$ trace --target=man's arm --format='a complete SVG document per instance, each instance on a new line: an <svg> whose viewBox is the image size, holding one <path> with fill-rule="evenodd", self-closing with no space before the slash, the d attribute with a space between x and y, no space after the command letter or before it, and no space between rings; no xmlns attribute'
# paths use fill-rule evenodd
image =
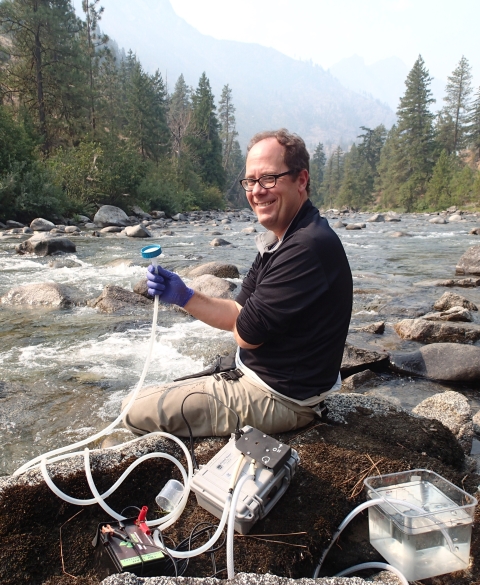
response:
<svg viewBox="0 0 480 585"><path fill-rule="evenodd" d="M193 295L184 307L192 316L213 327L232 332L237 343L242 349L254 349L260 346L250 344L244 341L237 332L236 323L238 316L242 309L241 305L232 300L214 298L205 295L197 291Z"/></svg>

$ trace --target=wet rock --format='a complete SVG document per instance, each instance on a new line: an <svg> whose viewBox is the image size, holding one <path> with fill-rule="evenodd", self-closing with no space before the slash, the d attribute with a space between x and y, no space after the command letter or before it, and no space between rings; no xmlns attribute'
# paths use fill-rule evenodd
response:
<svg viewBox="0 0 480 585"><path fill-rule="evenodd" d="M447 287L474 288L480 285L480 278L471 278L457 279L435 280L429 280L413 283L417 286L424 286Z"/></svg>
<svg viewBox="0 0 480 585"><path fill-rule="evenodd" d="M231 245L231 243L221 238L216 238L210 242L210 245L214 247L224 246L229 245Z"/></svg>
<svg viewBox="0 0 480 585"><path fill-rule="evenodd" d="M442 321L465 322L472 322L472 316L470 312L466 309L460 306L455 306L445 311L428 313L421 318L434 321Z"/></svg>
<svg viewBox="0 0 480 585"><path fill-rule="evenodd" d="M471 409L466 397L457 392L451 391L447 391L429 397L424 400L413 409L413 413L429 419L434 419L439 421L453 433L462 447L465 453L469 454L472 446L473 432L473 426Z"/></svg>
<svg viewBox="0 0 480 585"><path fill-rule="evenodd" d="M378 321L380 322L375 322L357 329L359 331L376 334L383 334L385 330L385 322L383 321Z"/></svg>
<svg viewBox="0 0 480 585"><path fill-rule="evenodd" d="M177 214L171 217L175 221L187 221L187 217L184 215L180 213Z"/></svg>
<svg viewBox="0 0 480 585"><path fill-rule="evenodd" d="M378 223L381 222L385 222L385 217L381 214L375 214L365 221L370 222L374 222Z"/></svg>
<svg viewBox="0 0 480 585"><path fill-rule="evenodd" d="M138 206L136 205L135 205L131 207L131 210L134 215L143 219L148 219L146 220L153 219L151 215L147 213Z"/></svg>
<svg viewBox="0 0 480 585"><path fill-rule="evenodd" d="M107 226L109 227L102 228L100 231L100 233L117 233L121 232L124 228L117 226Z"/></svg>
<svg viewBox="0 0 480 585"><path fill-rule="evenodd" d="M33 233L32 229L28 228L30 227L25 227L23 228L22 229L22 233L26 234L30 234Z"/></svg>
<svg viewBox="0 0 480 585"><path fill-rule="evenodd" d="M351 230L361 230L362 228L360 224L354 223L350 223L345 226L345 229L350 231Z"/></svg>
<svg viewBox="0 0 480 585"><path fill-rule="evenodd" d="M73 306L86 304L81 298L80 292L73 288L68 286L55 283L36 283L12 288L0 299L1 303L7 305L17 305L37 307L68 308Z"/></svg>
<svg viewBox="0 0 480 585"><path fill-rule="evenodd" d="M213 261L215 262L205 263L188 270L186 273L187 277L194 278L205 274L209 274L221 278L239 278L239 272L237 266L231 264L227 264Z"/></svg>
<svg viewBox="0 0 480 585"><path fill-rule="evenodd" d="M55 225L51 222L43 218L35 218L30 224L30 228L35 231L47 232L55 228Z"/></svg>
<svg viewBox="0 0 480 585"><path fill-rule="evenodd" d="M346 342L344 349L342 361L340 369L342 376L352 374L366 369L373 366L379 366L382 364L386 364L389 358L387 353L381 353L356 347Z"/></svg>
<svg viewBox="0 0 480 585"><path fill-rule="evenodd" d="M85 229L89 229L93 230L96 229L97 226L94 223L88 222L84 225Z"/></svg>
<svg viewBox="0 0 480 585"><path fill-rule="evenodd" d="M139 224L141 225L129 226L125 228L125 233L128 237L143 238L152 237L152 235L148 229L143 225Z"/></svg>
<svg viewBox="0 0 480 585"><path fill-rule="evenodd" d="M0 229L6 229L7 225L1 222L0 223Z"/></svg>
<svg viewBox="0 0 480 585"><path fill-rule="evenodd" d="M256 233L257 231L255 227L251 226L248 227L243 229L242 228L242 233L249 234Z"/></svg>
<svg viewBox="0 0 480 585"><path fill-rule="evenodd" d="M78 215L77 218L79 223L89 223L91 221L90 218L84 215Z"/></svg>
<svg viewBox="0 0 480 585"><path fill-rule="evenodd" d="M235 284L210 274L204 274L193 279L189 284L191 288L206 295L216 298L231 298L231 291L237 288Z"/></svg>
<svg viewBox="0 0 480 585"><path fill-rule="evenodd" d="M456 267L456 273L465 275L469 274L480 275L480 245L471 247L463 254L458 263Z"/></svg>
<svg viewBox="0 0 480 585"><path fill-rule="evenodd" d="M124 211L118 207L110 205L103 205L97 212L94 217L94 222L96 226L101 228L111 226L116 226L123 227L128 226L130 222L128 217Z"/></svg>
<svg viewBox="0 0 480 585"><path fill-rule="evenodd" d="M434 303L433 308L438 311L445 311L454 307L462 307L471 311L478 311L477 306L466 298L461 295L456 294L451 292L446 292Z"/></svg>
<svg viewBox="0 0 480 585"><path fill-rule="evenodd" d="M122 310L131 308L135 309L139 306L151 306L151 301L140 295L115 285L106 285L102 293L98 298L93 300L88 303L89 306L99 309L102 313L113 313Z"/></svg>
<svg viewBox="0 0 480 585"><path fill-rule="evenodd" d="M474 343L480 339L480 326L475 324L463 324L439 321L431 321L420 318L418 319L405 319L395 324L394 329L401 338L417 341L424 343L440 343L444 342L463 343Z"/></svg>
<svg viewBox="0 0 480 585"><path fill-rule="evenodd" d="M134 266L138 266L138 264L136 264L132 261L128 259L119 258L106 262L105 266L109 266L113 267L122 266L126 268L129 268Z"/></svg>
<svg viewBox="0 0 480 585"><path fill-rule="evenodd" d="M381 382L381 378L370 370L368 369L361 372L356 373L346 378L342 382L342 392L358 392L362 388L366 389L376 385Z"/></svg>
<svg viewBox="0 0 480 585"><path fill-rule="evenodd" d="M175 234L176 233L171 230L167 230L163 232L162 231L163 235L168 236L174 236Z"/></svg>
<svg viewBox="0 0 480 585"><path fill-rule="evenodd" d="M480 228L472 228L469 233L471 235L480 235Z"/></svg>
<svg viewBox="0 0 480 585"><path fill-rule="evenodd" d="M340 221L335 222L332 227L338 229L345 228L347 224L346 224L339 220Z"/></svg>
<svg viewBox="0 0 480 585"><path fill-rule="evenodd" d="M148 293L148 282L146 278L144 278L137 282L133 287L133 292L137 294L141 295L146 298L152 300L155 298Z"/></svg>
<svg viewBox="0 0 480 585"><path fill-rule="evenodd" d="M442 217L438 216L428 219L429 223L436 224L446 224L448 223L446 219Z"/></svg>
<svg viewBox="0 0 480 585"><path fill-rule="evenodd" d="M55 269L68 268L72 268L81 267L80 263L70 259L59 259L48 262L49 267Z"/></svg>
<svg viewBox="0 0 480 585"><path fill-rule="evenodd" d="M432 343L412 352L405 353L399 352L393 352L390 356L391 368L404 374L417 376L433 380L452 382L480 382L480 347L456 343Z"/></svg>
<svg viewBox="0 0 480 585"><path fill-rule="evenodd" d="M223 219L222 219L220 223L226 225L226 224L230 224L231 222L231 220L227 218Z"/></svg>
<svg viewBox="0 0 480 585"><path fill-rule="evenodd" d="M25 227L24 224L13 220L7 220L6 223L6 227L9 229L17 228L21 228Z"/></svg>
<svg viewBox="0 0 480 585"><path fill-rule="evenodd" d="M160 219L165 218L165 214L166 215L164 211L160 211L154 210L153 212L152 210L150 215L155 219Z"/></svg>
<svg viewBox="0 0 480 585"><path fill-rule="evenodd" d="M400 222L401 220L400 216L397 216L399 215L392 213L390 213L385 216L385 221L388 222Z"/></svg>
<svg viewBox="0 0 480 585"><path fill-rule="evenodd" d="M222 232L218 231L213 231L212 230L211 235L222 235Z"/></svg>
<svg viewBox="0 0 480 585"><path fill-rule="evenodd" d="M472 419L474 433L477 435L480 435L480 411L479 409L474 415Z"/></svg>
<svg viewBox="0 0 480 585"><path fill-rule="evenodd" d="M18 244L15 248L16 252L20 254L34 254L38 256L45 256L60 253L76 253L76 246L72 241L65 237L56 237L45 233L41 233L33 236L24 242Z"/></svg>
<svg viewBox="0 0 480 585"><path fill-rule="evenodd" d="M453 214L448 218L449 222L458 222L463 221L463 219L461 215L457 214Z"/></svg>
<svg viewBox="0 0 480 585"><path fill-rule="evenodd" d="M390 234L389 237L395 238L404 237L411 237L411 234L408 233L403 231L395 231Z"/></svg>

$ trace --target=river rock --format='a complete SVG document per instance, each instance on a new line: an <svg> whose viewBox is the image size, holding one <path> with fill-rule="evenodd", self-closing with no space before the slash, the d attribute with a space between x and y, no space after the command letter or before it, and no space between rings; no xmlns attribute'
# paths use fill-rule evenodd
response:
<svg viewBox="0 0 480 585"><path fill-rule="evenodd" d="M369 369L356 373L346 378L342 382L342 392L358 392L362 388L367 389L377 385L381 382L381 378L370 370Z"/></svg>
<svg viewBox="0 0 480 585"><path fill-rule="evenodd" d="M94 217L94 222L96 226L101 228L111 226L115 226L124 227L130 224L128 217L124 211L118 207L110 205L103 205L97 212Z"/></svg>
<svg viewBox="0 0 480 585"><path fill-rule="evenodd" d="M344 228L347 226L343 222L339 220L340 221L335 222L332 227L338 229Z"/></svg>
<svg viewBox="0 0 480 585"><path fill-rule="evenodd" d="M23 227L25 228L22 228L22 233L27 234L32 234L33 232L34 231L30 229L32 228L27 227Z"/></svg>
<svg viewBox="0 0 480 585"><path fill-rule="evenodd" d="M229 245L231 245L231 243L221 238L216 238L210 242L210 245L214 247L224 246Z"/></svg>
<svg viewBox="0 0 480 585"><path fill-rule="evenodd" d="M72 241L65 237L57 237L44 233L40 233L33 236L24 242L18 244L15 248L16 252L20 254L34 254L38 256L45 256L60 253L76 253L76 246Z"/></svg>
<svg viewBox="0 0 480 585"><path fill-rule="evenodd" d="M381 353L356 347L347 342L345 345L340 370L342 375L349 375L366 369L373 366L379 366L382 364L386 364L389 358L388 353Z"/></svg>
<svg viewBox="0 0 480 585"><path fill-rule="evenodd" d="M136 264L132 261L128 259L121 258L117 258L106 263L105 266L109 266L113 267L122 266L126 268L130 268L131 267L139 265L137 264Z"/></svg>
<svg viewBox="0 0 480 585"><path fill-rule="evenodd" d="M429 223L436 224L446 224L448 223L446 219L442 217L438 216L428 219Z"/></svg>
<svg viewBox="0 0 480 585"><path fill-rule="evenodd" d="M40 283L30 284L13 288L6 293L0 300L2 304L9 305L19 305L36 307L69 308L73 306L85 304L81 299L80 292L71 287L55 283L50 283Z"/></svg>
<svg viewBox="0 0 480 585"><path fill-rule="evenodd" d="M376 334L383 334L385 330L385 322L383 321L378 321L380 322L375 322L357 329L359 331Z"/></svg>
<svg viewBox="0 0 480 585"><path fill-rule="evenodd" d="M401 338L416 341L423 343L440 343L444 342L463 343L474 343L480 339L480 325L472 324L466 324L438 321L430 321L422 318L416 319L405 319L393 325L394 329Z"/></svg>
<svg viewBox="0 0 480 585"><path fill-rule="evenodd" d="M385 222L385 217L381 214L375 214L366 220L368 222L374 222L378 223L381 222Z"/></svg>
<svg viewBox="0 0 480 585"><path fill-rule="evenodd" d="M45 219L41 218L35 218L30 224L30 228L35 231L46 232L47 232L55 228L55 225L51 222Z"/></svg>
<svg viewBox="0 0 480 585"><path fill-rule="evenodd" d="M139 281L133 286L133 292L142 296L148 299L153 300L154 297L149 294L148 291L148 282L147 278L144 278Z"/></svg>
<svg viewBox="0 0 480 585"><path fill-rule="evenodd" d="M411 234L408 233L403 231L395 231L390 234L389 237L395 238L404 237L411 237Z"/></svg>
<svg viewBox="0 0 480 585"><path fill-rule="evenodd" d="M106 285L101 295L95 300L88 302L89 306L99 309L102 313L113 313L121 310L133 308L134 309L140 306L150 306L152 302L143 296L127 290L121 287L113 285Z"/></svg>
<svg viewBox="0 0 480 585"><path fill-rule="evenodd" d="M450 292L446 292L434 303L433 308L438 311L445 311L454 307L462 307L469 310L474 311L478 311L477 306L466 298L460 295Z"/></svg>
<svg viewBox="0 0 480 585"><path fill-rule="evenodd" d="M351 230L361 230L362 228L360 224L356 223L350 223L345 226L345 229L350 231Z"/></svg>
<svg viewBox="0 0 480 585"><path fill-rule="evenodd" d="M154 210L153 212L152 210L150 215L155 219L161 219L165 218L166 215L164 211L162 211Z"/></svg>
<svg viewBox="0 0 480 585"><path fill-rule="evenodd" d="M70 259L57 259L49 262L49 267L53 269L70 268L82 267L80 263Z"/></svg>
<svg viewBox="0 0 480 585"><path fill-rule="evenodd" d="M85 229L89 229L94 230L98 227L93 223L88 222L84 225Z"/></svg>
<svg viewBox="0 0 480 585"><path fill-rule="evenodd" d="M463 254L458 263L456 267L456 273L465 275L469 274L480 275L480 245L471 247Z"/></svg>
<svg viewBox="0 0 480 585"><path fill-rule="evenodd" d="M81 231L79 227L75 226L66 226L64 230L66 234L77 235L82 232Z"/></svg>
<svg viewBox="0 0 480 585"><path fill-rule="evenodd" d="M193 278L206 274L210 274L219 278L239 278L239 272L237 266L213 261L195 267L190 269L186 272L186 276Z"/></svg>
<svg viewBox="0 0 480 585"><path fill-rule="evenodd" d="M152 237L152 235L148 229L143 225L139 224L134 226L129 226L125 228L125 233L128 237L143 238Z"/></svg>
<svg viewBox="0 0 480 585"><path fill-rule="evenodd" d="M433 380L452 382L480 382L480 347L456 343L432 343L412 352L405 353L399 352L393 352L390 356L390 363L393 370L406 374L417 376Z"/></svg>
<svg viewBox="0 0 480 585"><path fill-rule="evenodd" d="M457 214L453 214L448 218L449 222L458 222L463 221L463 219L461 215Z"/></svg>
<svg viewBox="0 0 480 585"><path fill-rule="evenodd" d="M131 207L131 210L134 215L143 219L149 220L153 219L151 215L147 213L138 206L136 205L135 205Z"/></svg>
<svg viewBox="0 0 480 585"><path fill-rule="evenodd" d="M25 227L24 224L13 220L7 220L6 223L6 227L9 229L17 228L21 228Z"/></svg>
<svg viewBox="0 0 480 585"><path fill-rule="evenodd" d="M463 279L457 279L435 280L428 280L414 283L415 286L424 286L447 287L474 288L480 285L480 278L465 278Z"/></svg>
<svg viewBox="0 0 480 585"><path fill-rule="evenodd" d="M434 321L441 321L472 322L473 318L469 310L463 307L459 306L455 306L445 311L428 313L421 318Z"/></svg>
<svg viewBox="0 0 480 585"><path fill-rule="evenodd" d="M480 227L476 227L478 228L472 228L469 233L471 235L480 235Z"/></svg>
<svg viewBox="0 0 480 585"><path fill-rule="evenodd" d="M221 278L219 278L210 274L204 274L193 279L189 284L190 288L209 296L216 298L231 298L231 291L237 288L235 284Z"/></svg>
<svg viewBox="0 0 480 585"><path fill-rule="evenodd" d="M187 217L184 215L180 213L177 214L171 217L175 221L187 221Z"/></svg>
<svg viewBox="0 0 480 585"><path fill-rule="evenodd" d="M401 220L400 216L394 213L390 213L385 216L385 221L388 222L400 222Z"/></svg>
<svg viewBox="0 0 480 585"><path fill-rule="evenodd" d="M249 227L242 229L242 233L249 234L256 233L257 231L255 227L253 226L249 226Z"/></svg>
<svg viewBox="0 0 480 585"><path fill-rule="evenodd" d="M473 432L473 426L471 409L466 397L457 392L451 391L446 391L429 397L424 400L414 408L412 412L425 418L438 420L456 436L465 453L469 454L472 446Z"/></svg>
<svg viewBox="0 0 480 585"><path fill-rule="evenodd" d="M124 228L117 226L107 226L109 227L102 228L100 231L100 233L117 233L121 232Z"/></svg>

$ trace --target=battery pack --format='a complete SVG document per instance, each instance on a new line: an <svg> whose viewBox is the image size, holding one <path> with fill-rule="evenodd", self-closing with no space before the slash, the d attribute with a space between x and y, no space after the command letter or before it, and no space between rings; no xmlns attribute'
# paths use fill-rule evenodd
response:
<svg viewBox="0 0 480 585"><path fill-rule="evenodd" d="M164 575L163 571L168 558L156 546L151 536L142 531L136 524L136 519L128 519L121 522L102 523L98 526L97 533L93 541L95 549L94 558L94 567L98 576L103 579L112 574L124 572L129 572L139 576L159 576Z"/></svg>
<svg viewBox="0 0 480 585"><path fill-rule="evenodd" d="M232 476L235 471L239 457L244 453L245 459L238 475L237 482L244 475L248 474L250 464L253 458L256 464L255 480L249 480L243 485L236 508L234 529L241 534L247 534L258 520L265 517L286 491L299 465L299 458L296 451L251 427L247 426L242 429L243 435L237 443L233 437L206 465L201 466L194 476L190 487L195 494L198 504L216 517L221 518L225 505Z"/></svg>

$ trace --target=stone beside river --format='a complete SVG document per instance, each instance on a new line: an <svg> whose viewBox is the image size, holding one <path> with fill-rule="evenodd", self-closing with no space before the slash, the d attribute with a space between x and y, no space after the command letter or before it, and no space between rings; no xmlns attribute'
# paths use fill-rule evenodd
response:
<svg viewBox="0 0 480 585"><path fill-rule="evenodd" d="M20 254L34 254L42 257L58 253L76 253L76 246L72 241L65 237L61 237L51 236L46 233L40 233L33 236L24 242L18 244L15 248L16 252Z"/></svg>
<svg viewBox="0 0 480 585"><path fill-rule="evenodd" d="M114 313L121 310L128 309L136 310L137 306L151 306L152 301L139 294L129 291L121 287L113 285L106 285L101 295L95 300L88 302L89 306L96 308L104 313Z"/></svg>
<svg viewBox="0 0 480 585"><path fill-rule="evenodd" d="M194 290L209 296L216 298L222 298L227 299L231 298L231 291L237 288L235 284L221 278L219 278L210 274L204 274L193 279L188 285Z"/></svg>
<svg viewBox="0 0 480 585"><path fill-rule="evenodd" d="M134 226L129 226L125 228L125 233L128 237L143 238L151 237L152 235L150 231L143 225L139 224Z"/></svg>
<svg viewBox="0 0 480 585"><path fill-rule="evenodd" d="M381 353L356 347L346 342L344 349L342 361L340 370L342 374L350 374L367 369L379 364L388 362L388 353Z"/></svg>
<svg viewBox="0 0 480 585"><path fill-rule="evenodd" d="M480 382L480 347L457 343L432 343L412 352L392 352L390 356L390 365L394 370L406 375L412 375L434 380L450 382Z"/></svg>
<svg viewBox="0 0 480 585"><path fill-rule="evenodd" d="M30 228L34 231L43 231L47 232L55 228L55 224L45 219L41 218L35 218L30 224Z"/></svg>
<svg viewBox="0 0 480 585"><path fill-rule="evenodd" d="M236 265L223 263L213 261L211 262L205 263L190 269L186 273L187 277L194 278L206 274L210 274L219 278L239 278L239 272Z"/></svg>
<svg viewBox="0 0 480 585"><path fill-rule="evenodd" d="M73 306L86 304L81 298L80 292L73 288L65 285L54 283L36 283L13 288L0 298L1 303L7 305L19 305L35 307L68 308Z"/></svg>
<svg viewBox="0 0 480 585"><path fill-rule="evenodd" d="M454 307L462 307L471 311L478 311L478 307L464 296L447 291L434 303L433 308L438 311L445 311Z"/></svg>
<svg viewBox="0 0 480 585"><path fill-rule="evenodd" d="M116 226L123 227L128 226L130 222L128 217L126 213L121 209L115 206L109 205L104 205L99 209L95 215L93 220L97 227L101 227Z"/></svg>
<svg viewBox="0 0 480 585"><path fill-rule="evenodd" d="M462 274L466 275L471 274L476 275L480 275L480 245L469 248L462 256L458 262L456 269L456 274Z"/></svg>
<svg viewBox="0 0 480 585"><path fill-rule="evenodd" d="M443 342L464 343L474 343L480 339L480 325L474 324L468 324L437 321L431 321L421 318L416 319L406 319L394 324L394 329L401 338L425 343L439 343Z"/></svg>

